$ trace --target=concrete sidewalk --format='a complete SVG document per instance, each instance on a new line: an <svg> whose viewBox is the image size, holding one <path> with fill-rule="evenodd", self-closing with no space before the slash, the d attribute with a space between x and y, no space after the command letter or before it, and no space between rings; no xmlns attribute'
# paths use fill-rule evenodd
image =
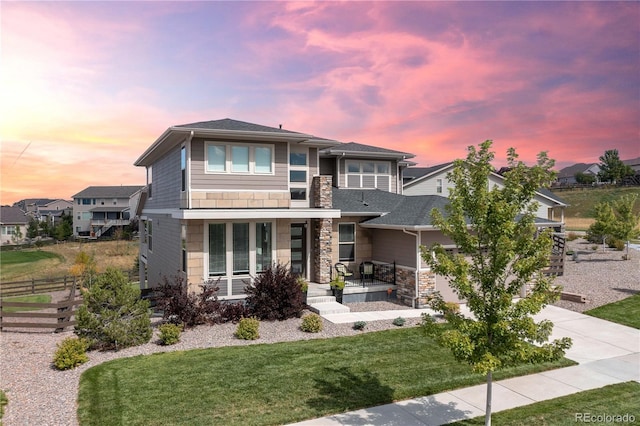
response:
<svg viewBox="0 0 640 426"><path fill-rule="evenodd" d="M640 382L640 330L635 329L553 306L547 306L535 319L549 319L555 324L552 338L569 337L573 339L572 348L567 351L566 357L580 363L578 365L531 375L493 382L492 413L604 386L634 380ZM407 426L442 425L455 421L484 415L486 385L482 384L433 395L297 423L300 426L366 425L397 425ZM397 317L418 317L429 309L420 310L365 312L327 315L326 319L332 322L343 323L359 321L390 320Z"/></svg>

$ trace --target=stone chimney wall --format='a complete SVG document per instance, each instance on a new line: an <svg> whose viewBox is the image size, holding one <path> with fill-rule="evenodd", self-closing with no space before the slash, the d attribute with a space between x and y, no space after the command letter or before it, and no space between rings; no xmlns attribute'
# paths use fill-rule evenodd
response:
<svg viewBox="0 0 640 426"><path fill-rule="evenodd" d="M332 176L324 175L314 176L312 181L313 203L313 208L332 208Z"/></svg>

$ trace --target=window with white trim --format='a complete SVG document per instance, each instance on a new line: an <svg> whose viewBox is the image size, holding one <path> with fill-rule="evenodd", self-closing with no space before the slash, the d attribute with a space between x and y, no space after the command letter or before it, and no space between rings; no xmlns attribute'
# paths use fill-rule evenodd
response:
<svg viewBox="0 0 640 426"><path fill-rule="evenodd" d="M251 275L262 272L272 264L274 243L274 222L229 222L225 223L209 223L208 228L208 277L220 276Z"/></svg>
<svg viewBox="0 0 640 426"><path fill-rule="evenodd" d="M290 196L292 201L307 201L308 185L308 149L304 147L291 146L290 150L289 159L289 176Z"/></svg>
<svg viewBox="0 0 640 426"><path fill-rule="evenodd" d="M355 223L341 223L338 225L339 241L339 261L355 261Z"/></svg>
<svg viewBox="0 0 640 426"><path fill-rule="evenodd" d="M234 144L207 142L205 145L205 171L208 173L227 173L250 174L273 174L274 166L274 145L258 145Z"/></svg>
<svg viewBox="0 0 640 426"><path fill-rule="evenodd" d="M367 160L358 161L350 160L346 162L346 183L348 188L363 188L378 189L386 191L390 191L391 175L390 171L391 167L389 162L365 161Z"/></svg>
<svg viewBox="0 0 640 426"><path fill-rule="evenodd" d="M148 194L148 198L151 199L152 197L152 189L153 171L152 166L148 166L147 169L147 183L148 191L147 189Z"/></svg>
<svg viewBox="0 0 640 426"><path fill-rule="evenodd" d="M436 179L436 193L441 194L443 191L443 179Z"/></svg>
<svg viewBox="0 0 640 426"><path fill-rule="evenodd" d="M182 146L180 151L181 173L181 191L186 191L186 147Z"/></svg>
<svg viewBox="0 0 640 426"><path fill-rule="evenodd" d="M151 251L153 250L152 238L153 230L153 224L152 220L148 220L146 223L146 231L145 236L148 250Z"/></svg>

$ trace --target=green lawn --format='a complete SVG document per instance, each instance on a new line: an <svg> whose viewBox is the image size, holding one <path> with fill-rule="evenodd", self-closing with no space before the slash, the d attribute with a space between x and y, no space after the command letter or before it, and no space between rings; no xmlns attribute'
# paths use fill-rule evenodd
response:
<svg viewBox="0 0 640 426"><path fill-rule="evenodd" d="M82 425L209 425L213 424L236 425L278 425L382 404L485 382L485 376L472 374L468 366L457 363L447 350L441 348L424 336L418 327L369 333L351 337L173 352L115 360L92 368L83 373L80 382L78 416ZM553 364L527 365L494 374L495 380L574 364L571 360L563 359Z"/></svg>
<svg viewBox="0 0 640 426"><path fill-rule="evenodd" d="M620 199L623 195L632 194L637 194L640 200L640 188L636 187L608 187L601 187L567 190L554 190L554 194L566 201L569 205L565 211L565 217L574 218L595 218L595 205L601 202L609 202ZM640 202L637 201L634 207L634 211L636 214L640 213Z"/></svg>
<svg viewBox="0 0 640 426"><path fill-rule="evenodd" d="M584 312L585 314L614 322L639 329L640 329L640 294L635 294L635 295L610 304L604 305Z"/></svg>
<svg viewBox="0 0 640 426"><path fill-rule="evenodd" d="M27 268L32 268L31 264L52 259L53 261L64 262L64 257L58 254L41 250L21 250L19 251L4 251L0 253L0 276L9 276L17 271Z"/></svg>
<svg viewBox="0 0 640 426"><path fill-rule="evenodd" d="M8 302L36 303L51 303L52 296L48 294L37 294L35 295L19 296L3 298L2 300ZM8 312L29 311L36 310L39 308L31 308L9 307L2 307L2 312Z"/></svg>
<svg viewBox="0 0 640 426"><path fill-rule="evenodd" d="M595 424L636 424L640 419L640 382L627 382L597 389L586 391L501 412L492 415L492 423L498 425L522 426L537 425L572 425L588 423ZM484 425L484 416L468 420L450 424L452 425ZM633 416L636 420L631 422L622 418L618 421L609 421L605 418L599 419L594 416L605 415L614 416L618 415L623 416L627 413L627 419Z"/></svg>

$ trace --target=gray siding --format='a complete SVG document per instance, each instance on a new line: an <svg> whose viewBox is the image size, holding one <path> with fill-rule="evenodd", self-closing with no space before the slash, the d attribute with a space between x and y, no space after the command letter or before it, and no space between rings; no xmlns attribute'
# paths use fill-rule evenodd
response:
<svg viewBox="0 0 640 426"><path fill-rule="evenodd" d="M154 163L152 169L152 197L147 200L145 207L150 209L169 208L180 208L181 189L180 145L178 146Z"/></svg>
<svg viewBox="0 0 640 426"><path fill-rule="evenodd" d="M373 232L372 256L374 260L382 262L391 263L395 261L397 264L409 267L416 267L416 242L414 236L406 234L401 231L378 229L374 229Z"/></svg>
<svg viewBox="0 0 640 426"><path fill-rule="evenodd" d="M168 215L148 215L147 218L153 220L152 245L152 250L147 251L148 279L148 283L150 287L156 286L162 283L164 277L171 278L177 275L181 269L181 225L180 220L170 218Z"/></svg>
<svg viewBox="0 0 640 426"><path fill-rule="evenodd" d="M274 175L246 175L229 173L205 174L205 140L201 139L193 139L191 147L191 188L195 190L245 190L249 189L264 190L288 190L288 148L287 143L264 143L275 146L274 161ZM234 141L228 143L238 143Z"/></svg>

